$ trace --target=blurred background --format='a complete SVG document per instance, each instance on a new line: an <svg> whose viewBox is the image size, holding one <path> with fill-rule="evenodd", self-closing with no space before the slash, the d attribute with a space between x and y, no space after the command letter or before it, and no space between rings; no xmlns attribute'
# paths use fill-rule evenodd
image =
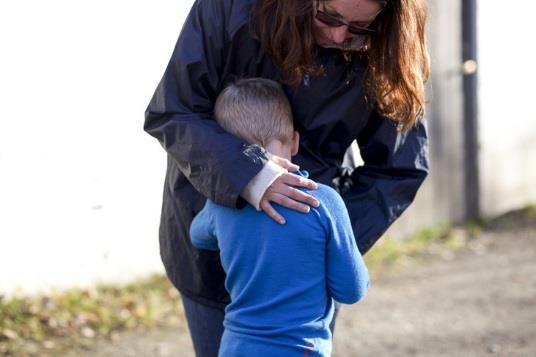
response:
<svg viewBox="0 0 536 357"><path fill-rule="evenodd" d="M143 114L170 56L192 1L110 1L22 0L0 3L0 103L0 296L0 353L10 354L139 355L191 355L189 343L176 293L165 281L158 251L158 225L165 168L165 153L155 140L142 131ZM385 241L369 259L383 264L394 243L404 253L409 251L399 242L417 240L426 241L424 261L413 267L419 252L404 254L400 279L391 278L391 269L378 268L378 295L370 294L370 306L348 311L335 338L335 355L396 355L387 351L395 349L402 355L536 355L536 344L523 336L536 333L535 301L536 281L534 275L536 176L536 114L532 107L536 74L532 19L536 4L529 1L451 1L431 0L428 40L433 70L429 88L428 118L432 171L414 203L387 233ZM467 265L467 271L494 266L511 267L513 276L501 276L501 288L486 298L470 292L453 305L435 307L457 309L465 299L478 298L471 310L489 302L490 311L520 308L517 315L511 311L506 314L513 324L485 330L483 325L470 325L461 314L452 336L428 335L432 328L445 331L454 325L451 314L421 324L408 322L408 309L396 310L397 301L413 287L416 295L408 304L414 308L423 291L451 293L480 282L495 286L499 278L476 276L438 286L420 286L418 282L455 274L452 268L481 259L482 266ZM386 326L352 325L382 319L386 324L398 310L400 321L391 319L392 336ZM112 300L128 291L129 295L105 312L97 309L104 299ZM502 292L517 289L525 295L502 299ZM150 340L137 350L135 332ZM170 302L167 310L154 310L160 298ZM432 266L439 261L443 262L434 276ZM468 330L482 332L469 340ZM423 318L418 309L413 317L416 322ZM428 272L428 276L410 275L416 272ZM401 349L408 337L414 342ZM432 302L445 295L430 296ZM504 300L513 306L498 304ZM142 295L153 290L154 296Z"/></svg>

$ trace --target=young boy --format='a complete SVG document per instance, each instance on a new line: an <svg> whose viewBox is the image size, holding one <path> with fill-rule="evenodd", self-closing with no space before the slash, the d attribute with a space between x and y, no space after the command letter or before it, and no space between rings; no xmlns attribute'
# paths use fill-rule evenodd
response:
<svg viewBox="0 0 536 357"><path fill-rule="evenodd" d="M218 205L208 199L204 208L195 218L190 228L191 244L200 249L220 250L221 263L226 273L225 284L232 301L226 308L223 334L218 355L223 357L260 356L329 356L331 352L331 333L329 325L333 317L334 305L333 300L348 304L355 303L364 297L369 285L368 272L355 242L347 210L342 199L337 192L328 186L320 184L317 190L307 192L314 195L320 202L319 208L311 207L307 214L291 210L275 204L275 208L286 218L287 224L280 225L263 212L249 205L241 209L233 209ZM298 152L299 136L293 128L291 107L281 87L274 81L257 78L241 80L223 90L215 104L215 118L224 129L249 143L256 143L273 154L289 159ZM295 171L297 175L308 176L307 171Z"/></svg>

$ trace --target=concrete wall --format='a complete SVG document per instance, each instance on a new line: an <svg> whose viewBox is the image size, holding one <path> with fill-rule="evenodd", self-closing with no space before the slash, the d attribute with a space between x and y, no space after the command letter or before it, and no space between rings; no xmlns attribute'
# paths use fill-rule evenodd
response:
<svg viewBox="0 0 536 357"><path fill-rule="evenodd" d="M534 87L536 81L536 47L532 45L534 33L532 15L536 9L536 4L519 0L507 3L494 0L478 2L479 111L479 136L480 202L482 216L490 216L536 202L536 112L532 109ZM462 221L464 216L464 193L463 106L461 64L461 1L430 1L429 43L433 69L430 90L429 123L431 145L430 149L432 170L429 178L419 193L415 202L387 233L394 236L403 236L421 227L441 223Z"/></svg>
<svg viewBox="0 0 536 357"><path fill-rule="evenodd" d="M428 88L428 108L427 116L430 138L430 175L419 192L415 201L387 233L392 236L404 236L420 228L463 219L463 182L464 178L463 151L463 107L461 61L461 1L429 1L428 43L431 59L432 73Z"/></svg>
<svg viewBox="0 0 536 357"><path fill-rule="evenodd" d="M2 53L0 60L0 99L2 106L0 119L0 295L19 287L29 292L109 281L119 282L162 271L158 250L157 233L165 163L164 153L156 141L143 132L143 113L163 72L192 1L163 0L155 2L118 0L114 1L23 0L0 3L0 38Z"/></svg>
<svg viewBox="0 0 536 357"><path fill-rule="evenodd" d="M0 295L19 288L31 292L111 281L120 282L162 271L158 250L157 233L165 159L157 142L142 131L144 109L162 74L192 0L147 2L119 0L111 2L102 0L75 2L64 0L39 1L23 0L0 3L0 39L2 51L0 70L0 97L3 105L0 123ZM532 84L536 82L532 65L535 59L530 32L529 11L503 12L497 0L481 2L480 30L481 132L482 205L485 213L494 213L535 200L536 167L529 159L536 157L534 112L530 108ZM423 226L463 219L462 82L460 67L460 1L433 0L430 4L429 44L432 54L433 73L429 92L430 106L428 117L432 144L430 148L432 172L413 205L388 233L399 237ZM517 0L511 9L532 6Z"/></svg>
<svg viewBox="0 0 536 357"><path fill-rule="evenodd" d="M512 0L507 3L496 0L487 0L479 2L479 43L480 67L479 72L480 88L480 138L481 150L480 155L481 179L481 206L484 214L495 214L536 201L536 111L534 110L536 77L536 54L534 22L536 3L520 0Z"/></svg>

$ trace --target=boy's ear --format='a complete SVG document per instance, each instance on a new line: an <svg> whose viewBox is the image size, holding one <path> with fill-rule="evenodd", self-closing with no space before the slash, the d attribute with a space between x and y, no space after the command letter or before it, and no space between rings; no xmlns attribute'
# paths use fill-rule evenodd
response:
<svg viewBox="0 0 536 357"><path fill-rule="evenodd" d="M291 155L293 156L297 154L299 149L299 133L296 131L294 131L293 134L291 146Z"/></svg>

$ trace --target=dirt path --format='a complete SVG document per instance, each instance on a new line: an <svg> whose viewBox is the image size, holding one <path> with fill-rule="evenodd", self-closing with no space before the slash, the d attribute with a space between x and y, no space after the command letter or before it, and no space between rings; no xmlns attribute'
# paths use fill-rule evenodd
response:
<svg viewBox="0 0 536 357"><path fill-rule="evenodd" d="M336 332L334 356L509 356L536 356L536 228L502 232L488 232L469 247L452 255L431 255L425 262L392 276L375 281L369 294L363 303L343 309Z"/></svg>
<svg viewBox="0 0 536 357"><path fill-rule="evenodd" d="M431 252L414 261L406 260L406 266L373 281L368 295L362 303L352 306L344 306L336 327L333 356L390 356L509 356L536 356L536 223L522 228L487 231L479 238L471 242L469 246L454 253L441 251ZM141 333L127 333L121 336L113 343L102 341L89 351L72 351L79 356L193 356L187 331L165 329Z"/></svg>

